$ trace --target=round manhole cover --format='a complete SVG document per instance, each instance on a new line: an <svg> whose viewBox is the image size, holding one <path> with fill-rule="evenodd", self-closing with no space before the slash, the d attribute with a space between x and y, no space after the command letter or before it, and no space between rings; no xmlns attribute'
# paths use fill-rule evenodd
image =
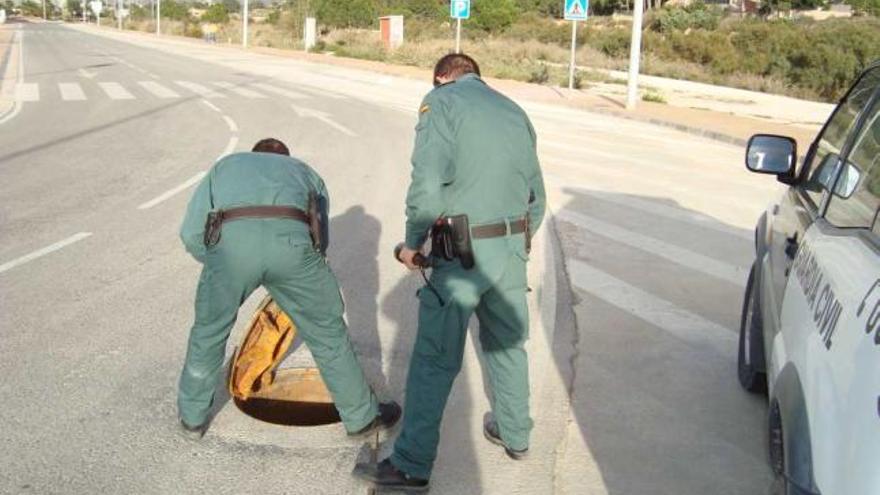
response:
<svg viewBox="0 0 880 495"><path fill-rule="evenodd" d="M247 399L234 398L235 405L244 413L259 420L273 424L295 426L317 426L339 422L340 418L329 392L316 368L289 368L277 370L271 385L251 394Z"/></svg>

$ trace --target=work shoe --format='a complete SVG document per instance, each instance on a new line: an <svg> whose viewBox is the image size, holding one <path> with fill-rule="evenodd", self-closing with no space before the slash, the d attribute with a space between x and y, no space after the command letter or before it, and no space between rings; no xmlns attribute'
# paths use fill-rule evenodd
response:
<svg viewBox="0 0 880 495"><path fill-rule="evenodd" d="M181 434L185 437L192 440L200 440L204 435L207 430L209 425L209 421L205 421L203 424L196 426L191 426L186 423L183 419L180 419L179 422L181 430Z"/></svg>
<svg viewBox="0 0 880 495"><path fill-rule="evenodd" d="M507 446L500 436L499 428L497 422L493 419L485 421L483 430L485 438L494 444L504 447L505 451L509 457L515 460L522 460L526 458L528 454L528 448L521 450L515 450Z"/></svg>
<svg viewBox="0 0 880 495"><path fill-rule="evenodd" d="M412 477L394 467L389 458L376 464L370 463L357 463L352 474L358 478L371 482L378 488L384 488L394 490L401 490L411 492L421 492L429 490L429 480Z"/></svg>
<svg viewBox="0 0 880 495"><path fill-rule="evenodd" d="M400 418L402 414L402 409L395 401L384 403L379 403L378 408L379 412L373 421L361 429L355 432L349 432L347 436L354 437L359 437L368 435L381 428L388 429L392 428Z"/></svg>

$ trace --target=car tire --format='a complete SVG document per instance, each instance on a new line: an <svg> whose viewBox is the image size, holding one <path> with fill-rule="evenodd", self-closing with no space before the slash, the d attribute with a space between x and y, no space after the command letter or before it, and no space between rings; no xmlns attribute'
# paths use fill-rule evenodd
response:
<svg viewBox="0 0 880 495"><path fill-rule="evenodd" d="M755 285L757 262L752 267L749 275L744 297L739 338L738 359L738 378L741 385L745 390L754 393L763 393L767 390L766 374L758 370L755 365L755 356L758 352L763 353L763 333L759 299Z"/></svg>

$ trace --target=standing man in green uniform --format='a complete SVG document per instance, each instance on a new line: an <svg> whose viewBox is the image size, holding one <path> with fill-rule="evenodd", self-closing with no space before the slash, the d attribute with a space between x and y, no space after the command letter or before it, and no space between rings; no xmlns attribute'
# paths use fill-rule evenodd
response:
<svg viewBox="0 0 880 495"><path fill-rule="evenodd" d="M363 435L382 427L391 428L400 416L400 407L394 402L380 404L366 381L351 344L343 316L343 304L336 279L323 257L327 241L326 220L316 230L310 221L327 218L329 199L323 180L305 163L290 157L285 145L276 139L266 139L257 143L252 152L229 155L216 163L199 185L190 201L180 234L185 247L203 266L195 302L195 321L190 333L187 354L179 384L178 406L181 425L189 437L202 437L210 421L209 415L225 354L226 343L241 304L260 285L265 287L277 303L293 321L313 355L349 435ZM210 212L214 226L205 224Z"/></svg>
<svg viewBox="0 0 880 495"><path fill-rule="evenodd" d="M412 179L407 198L406 240L398 258L411 269L416 269L417 254L437 220L467 214L474 264L469 270L464 257L450 261L432 257L434 263L429 285L418 292L419 304L418 332L408 373L403 428L390 457L375 465L358 464L355 474L382 487L413 490L426 489L437 451L442 414L454 380L461 367L469 319L475 312L479 321L479 336L490 382L494 418L483 425L486 439L503 447L511 458L520 459L527 453L532 422L529 413L528 361L524 345L528 335L526 260L530 236L540 226L545 210L545 190L537 156L535 131L523 109L482 82L476 61L463 54L451 54L440 59L434 70L435 89L426 96L421 107L412 160Z"/></svg>

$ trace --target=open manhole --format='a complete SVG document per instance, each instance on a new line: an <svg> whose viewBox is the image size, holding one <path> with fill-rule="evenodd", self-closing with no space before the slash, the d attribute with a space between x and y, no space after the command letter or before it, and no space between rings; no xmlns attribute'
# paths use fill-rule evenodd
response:
<svg viewBox="0 0 880 495"><path fill-rule="evenodd" d="M251 321L247 332L231 363L229 378L229 389L236 406L244 413L256 419L273 424L295 426L316 426L339 422L340 418L330 395L317 369L313 367L276 369L285 358L296 333L296 329L289 317L267 296L261 303Z"/></svg>

